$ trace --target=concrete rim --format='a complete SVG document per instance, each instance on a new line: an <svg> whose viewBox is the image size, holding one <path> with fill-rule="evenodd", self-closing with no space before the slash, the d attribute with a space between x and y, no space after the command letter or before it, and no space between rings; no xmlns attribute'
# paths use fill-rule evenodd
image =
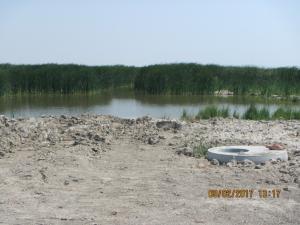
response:
<svg viewBox="0 0 300 225"><path fill-rule="evenodd" d="M209 160L216 159L221 163L225 163L230 161L234 159L238 161L250 160L257 164L265 162L271 160L275 160L279 159L282 161L287 161L288 159L287 151L285 150L269 150L267 147L263 146L248 146L243 145L239 146L224 146L216 147L208 149L208 152L207 157Z"/></svg>

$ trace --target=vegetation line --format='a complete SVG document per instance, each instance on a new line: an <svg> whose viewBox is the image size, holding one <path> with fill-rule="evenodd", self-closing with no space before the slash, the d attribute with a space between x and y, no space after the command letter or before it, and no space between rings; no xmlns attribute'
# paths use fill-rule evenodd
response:
<svg viewBox="0 0 300 225"><path fill-rule="evenodd" d="M300 110L295 110L282 108L278 108L275 112L271 114L269 110L266 108L259 109L254 105L250 105L246 111L241 115L240 115L235 111L231 114L229 113L229 109L227 108L222 108L220 109L215 106L209 106L204 109L199 111L196 115L189 115L186 110L183 110L181 117L181 119L190 121L202 119L208 119L217 117L226 118L238 118L250 120L300 120Z"/></svg>
<svg viewBox="0 0 300 225"><path fill-rule="evenodd" d="M22 65L0 64L0 95L5 95L31 93L55 93L64 94L97 92L102 90L113 89L121 87L126 87L142 93L151 94L178 94L182 95L197 94L211 94L224 92L239 95L262 95L266 96L275 95L285 96L300 95L300 69L294 67L278 68L270 69L254 67L238 67L211 65L189 64L168 64L147 66L143 67L123 66L99 66L67 65L48 64L40 65Z"/></svg>
<svg viewBox="0 0 300 225"><path fill-rule="evenodd" d="M0 95L9 95L38 94L42 93L53 94L63 94L86 93L100 92L100 91L119 88L133 88L133 81L139 70L139 68L122 66L110 66L92 67L77 65L58 65L54 64L36 65L20 65L0 64Z"/></svg>

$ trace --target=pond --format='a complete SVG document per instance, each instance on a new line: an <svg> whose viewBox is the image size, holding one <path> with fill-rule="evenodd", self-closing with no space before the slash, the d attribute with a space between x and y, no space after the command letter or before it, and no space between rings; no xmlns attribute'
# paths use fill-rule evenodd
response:
<svg viewBox="0 0 300 225"><path fill-rule="evenodd" d="M228 107L232 114L235 110L242 115L252 102L259 108L264 107L268 108L272 113L279 107L287 107L295 109L300 109L300 102L295 103L286 101L262 98L254 97L232 96L227 97L207 96L158 96L137 94L127 91L119 91L117 92L108 92L100 94L92 94L86 95L82 94L70 95L32 95L20 96L0 97L0 113L10 117L36 117L44 115L63 115L98 114L112 115L124 118L134 118L141 117L146 115L157 118L167 117L168 118L179 118L184 109L190 114L196 114L199 110L211 105L214 105L220 108Z"/></svg>

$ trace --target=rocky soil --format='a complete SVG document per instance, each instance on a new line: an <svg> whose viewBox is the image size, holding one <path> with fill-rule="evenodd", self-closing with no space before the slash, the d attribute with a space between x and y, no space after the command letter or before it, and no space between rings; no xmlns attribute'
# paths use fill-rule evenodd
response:
<svg viewBox="0 0 300 225"><path fill-rule="evenodd" d="M196 122L170 121L158 121L147 117L135 119L122 119L109 116L94 116L85 115L78 117L47 117L23 119L10 119L0 115L0 224L123 224L244 224L300 224L300 121L249 121L233 119L215 119ZM262 165L228 163L224 165L216 165L197 155L194 150L199 146L240 145L266 145L280 142L288 151L289 162L272 161ZM255 190L252 198L208 198L208 189L251 189ZM277 189L281 190L279 198L259 198L258 189Z"/></svg>

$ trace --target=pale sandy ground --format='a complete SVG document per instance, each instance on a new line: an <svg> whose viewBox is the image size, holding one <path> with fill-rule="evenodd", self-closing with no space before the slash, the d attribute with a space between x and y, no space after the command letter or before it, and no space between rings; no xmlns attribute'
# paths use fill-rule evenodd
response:
<svg viewBox="0 0 300 225"><path fill-rule="evenodd" d="M300 190L299 186L300 164L300 121L284 121L262 122L222 119L202 121L195 123L182 123L182 129L165 129L156 127L156 122L148 118L133 120L126 120L105 116L82 116L77 118L65 117L47 117L34 119L12 120L0 116L0 224L102 224L172 225L179 224L263 224L300 224ZM290 158L289 162L264 165L261 169L241 166L233 167L211 165L206 159L179 155L175 152L182 149L187 151L202 142L208 145L257 144L281 143L287 147ZM261 199L256 191L253 198L233 199L208 199L208 189L219 189L221 188L244 188L257 190L263 188L281 190L280 198Z"/></svg>

